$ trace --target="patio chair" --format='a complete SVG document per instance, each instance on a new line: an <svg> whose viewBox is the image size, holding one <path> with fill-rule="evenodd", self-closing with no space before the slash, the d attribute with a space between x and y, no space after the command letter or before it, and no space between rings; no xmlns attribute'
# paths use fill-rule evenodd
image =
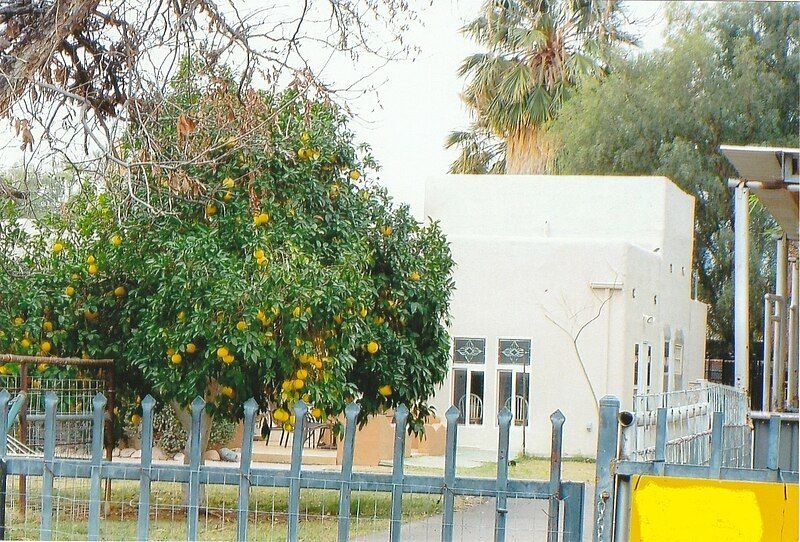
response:
<svg viewBox="0 0 800 542"><path fill-rule="evenodd" d="M462 418L468 413L469 424L481 424L483 420L483 406L481 397L475 394L469 394L469 407L467 412L465 409L467 396L465 395L460 398L457 407L461 413Z"/></svg>

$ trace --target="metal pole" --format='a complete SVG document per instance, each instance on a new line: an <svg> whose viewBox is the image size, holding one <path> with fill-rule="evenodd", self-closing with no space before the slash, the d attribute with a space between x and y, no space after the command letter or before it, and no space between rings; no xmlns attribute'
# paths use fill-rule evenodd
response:
<svg viewBox="0 0 800 542"><path fill-rule="evenodd" d="M798 350L798 339L800 322L798 320L798 301L800 294L800 272L797 259L792 259L790 263L791 275L791 287L789 309L789 323L788 368L787 403L789 407L798 407L798 367L800 364L800 358Z"/></svg>
<svg viewBox="0 0 800 542"><path fill-rule="evenodd" d="M775 391L774 398L776 405L776 410L783 410L785 406L786 395L785 388L786 379L785 375L786 361L787 322L788 316L787 306L788 302L788 266L787 239L785 234L781 234L776 240L776 278L775 291L779 298L779 306L776 337L776 356L774 362L777 373L777 377L773 383Z"/></svg>
<svg viewBox="0 0 800 542"><path fill-rule="evenodd" d="M749 191L744 182L739 182L735 188L734 199L734 328L735 386L741 389L749 396L749 354L750 350L749 337L750 328L749 315Z"/></svg>
<svg viewBox="0 0 800 542"><path fill-rule="evenodd" d="M771 382L773 355L774 323L774 304L770 294L766 294L764 301L764 320L763 343L762 383L761 411L767 411L770 409L771 399Z"/></svg>
<svg viewBox="0 0 800 542"><path fill-rule="evenodd" d="M614 467L618 450L618 420L620 401L614 396L604 396L600 401L597 454L596 459L596 482L595 489L593 542L612 542L615 493L615 471Z"/></svg>
<svg viewBox="0 0 800 542"><path fill-rule="evenodd" d="M776 295L774 302L777 308L775 322L774 352L773 361L771 403L771 411L778 411L783 410L783 404L785 377L785 366L784 362L785 354L785 331L786 311L786 299Z"/></svg>
<svg viewBox="0 0 800 542"><path fill-rule="evenodd" d="M615 507L615 515L614 542L625 542L629 541L630 497L630 477L619 475L617 479L617 493ZM621 430L619 448L619 461L630 461L635 450L636 426L633 412L621 411L618 417Z"/></svg>

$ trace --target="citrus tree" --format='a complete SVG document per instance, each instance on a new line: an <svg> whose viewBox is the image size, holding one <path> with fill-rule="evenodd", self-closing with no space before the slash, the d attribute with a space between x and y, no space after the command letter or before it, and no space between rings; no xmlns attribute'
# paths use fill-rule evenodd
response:
<svg viewBox="0 0 800 542"><path fill-rule="evenodd" d="M140 420L136 398L149 393L172 405L185 423L188 405L198 394L206 398L208 416L239 419L244 401L252 396L290 431L293 421L292 406L302 397L316 419L337 415L351 399L361 402L361 423L370 415L402 403L409 405L412 430L419 431L432 410L427 401L446 374L448 345L446 329L453 262L445 239L436 223L419 224L405 206L394 206L384 190L369 181L365 171L375 167L367 149L354 146L343 112L324 100L308 100L293 88L277 95L238 89L231 78L216 75L181 79L116 148L129 168L110 166L102 184L89 182L56 213L26 226L20 222L13 204L6 203L2 247L7 271L0 280L0 351L20 354L103 357L116 359L118 391L128 397L125 421ZM44 374L61 369L40 365ZM159 157L143 151L160 148Z"/></svg>

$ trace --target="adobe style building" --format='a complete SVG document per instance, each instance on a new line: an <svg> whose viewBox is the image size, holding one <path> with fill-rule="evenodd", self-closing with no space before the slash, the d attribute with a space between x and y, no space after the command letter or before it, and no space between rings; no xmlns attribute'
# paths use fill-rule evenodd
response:
<svg viewBox="0 0 800 542"><path fill-rule="evenodd" d="M512 452L519 453L524 445L528 454L549 454L551 433L550 414L558 408L565 414L564 454L574 456L594 456L597 442L597 400L608 393L621 397L623 409L631 409L633 395L683 389L704 375L706 305L691 298L694 200L665 177L448 175L428 180L424 214L440 223L450 242L456 265L454 277L456 287L451 306L451 369L434 402L440 415L453 403L461 409L459 447L497 450L497 412L506 405L514 415L511 434Z"/></svg>

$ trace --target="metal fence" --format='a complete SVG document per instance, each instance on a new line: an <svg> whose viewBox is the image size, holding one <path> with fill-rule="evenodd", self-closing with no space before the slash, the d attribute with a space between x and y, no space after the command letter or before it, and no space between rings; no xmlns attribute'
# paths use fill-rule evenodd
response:
<svg viewBox="0 0 800 542"><path fill-rule="evenodd" d="M607 542L626 539L630 509L631 477L639 475L670 476L687 478L792 483L798 483L798 472L782 470L779 466L779 455L781 435L781 417L773 414L769 420L765 468L759 469L737 466L725 466L727 432L731 431L726 423L726 413L722 410L712 412L707 465L672 463L668 454L669 443L668 432L670 409L666 406L656 409L655 432L655 443L652 459L643 459L636 454L632 445L636 428L630 413L620 412L620 402L616 397L607 396L600 400L600 417L597 454L596 475L597 482L594 498L594 529L592 539L596 542Z"/></svg>
<svg viewBox="0 0 800 542"><path fill-rule="evenodd" d="M722 460L724 466L750 467L752 460L752 430L748 418L748 400L744 391L728 386L701 380L693 383L689 389L663 393L657 393L635 396L631 422L635 427L627 443L632 458L638 461L652 461L655 457L658 434L657 418L661 408L666 409L667 414L666 439L666 458L670 463L679 464L708 465L711 458L711 445L713 414L718 411L724 413L725 433Z"/></svg>
<svg viewBox="0 0 800 542"><path fill-rule="evenodd" d="M93 398L91 458L57 459L55 445L58 396L51 392L45 395L44 450L41 456L20 456L7 453L7 434L0 423L0 515L0 535L15 529L14 521L6 521L6 514L34 518L38 525L37 533L21 533L25 537L42 539L156 539L315 540L348 540L352 536L365 541L389 537L390 541L411 540L479 540L536 539L530 522L535 515L544 522L540 537L549 541L581 542L583 531L584 483L561 481L561 445L564 416L558 411L551 417L553 434L549 481L509 480L509 432L513 414L505 408L499 415L499 445L497 471L495 478L464 477L456 474L458 411L454 406L446 412L447 430L444 474L408 474L404 468L409 409L401 405L394 414L395 426L392 473L353 472L353 460L359 404L353 403L346 408L342 466L338 471L313 470L302 466L304 425L308 406L300 401L295 407L296 423L293 434L291 465L288 469L268 468L251 464L257 405L252 398L244 404L244 436L239 462L233 466L202 464L201 447L204 401L198 397L191 405L192 419L188 464L155 463L152 456L154 399L149 396L142 401L141 460L134 462L112 462L102 458L106 398L100 393ZM40 482L29 486L27 504L20 504L7 489L7 477L25 475ZM131 494L105 504L100 486L103 479L112 479L119 492L127 483ZM0 391L0 420L7 420L10 393ZM221 503L213 495L231 485L234 497ZM127 536L116 524L127 521L136 525ZM177 506L164 496L184 496ZM514 526L513 516L522 516L522 527ZM492 518L490 522L476 523L484 514ZM375 514L364 514L362 507L373 507Z"/></svg>

